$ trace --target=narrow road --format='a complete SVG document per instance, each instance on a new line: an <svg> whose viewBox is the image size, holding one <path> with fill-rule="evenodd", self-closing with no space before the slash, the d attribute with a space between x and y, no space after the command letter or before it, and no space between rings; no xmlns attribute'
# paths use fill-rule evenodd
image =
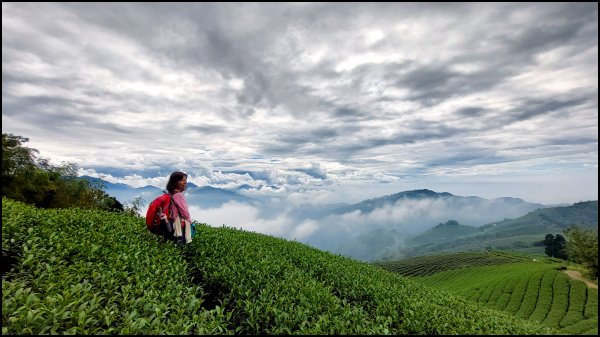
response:
<svg viewBox="0 0 600 337"><path fill-rule="evenodd" d="M565 270L564 273L571 277L571 278L585 282L588 286L588 287L597 289L598 287L597 285L591 282L583 277L580 272L571 270Z"/></svg>

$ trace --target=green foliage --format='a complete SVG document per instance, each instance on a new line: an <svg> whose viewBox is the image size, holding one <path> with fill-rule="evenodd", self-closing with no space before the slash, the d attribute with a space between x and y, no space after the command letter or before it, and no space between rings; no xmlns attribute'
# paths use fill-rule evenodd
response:
<svg viewBox="0 0 600 337"><path fill-rule="evenodd" d="M2 198L2 237L3 261L12 261L2 275L2 334L547 334L555 331L481 306L445 292L438 292L375 266L323 252L299 243L229 228L200 227L194 241L181 248L147 232L142 218L122 214L78 209L43 210Z"/></svg>
<svg viewBox="0 0 600 337"><path fill-rule="evenodd" d="M538 253L543 252L543 249L536 247L544 236L548 233L548 228L554 228L556 232L560 232L568 228L570 224L577 223L583 228L598 229L598 200L575 203L571 206L542 208L515 219L506 219L502 221L476 228L461 225L457 226L439 226L409 240L414 246L395 254L389 254L391 259L411 257L435 253L437 254L481 250L487 248L516 250L521 252ZM523 242L527 243L530 247L524 247ZM447 233L440 233L443 228Z"/></svg>
<svg viewBox="0 0 600 337"><path fill-rule="evenodd" d="M460 224L455 220L450 220L448 221L447 221L445 225L448 226L457 226ZM438 226L443 224L440 223Z"/></svg>
<svg viewBox="0 0 600 337"><path fill-rule="evenodd" d="M582 264L588 267L593 278L598 278L598 231L581 227L576 225L571 225L565 232L565 234L568 238L567 250L570 258L574 262Z"/></svg>
<svg viewBox="0 0 600 337"><path fill-rule="evenodd" d="M2 198L2 237L3 263L6 257L13 262L2 274L2 320L3 334L204 334L227 333L227 316L220 307L202 311L204 291L190 282L186 264L176 246L162 242L147 231L141 219L118 213L76 209L40 210Z"/></svg>
<svg viewBox="0 0 600 337"><path fill-rule="evenodd" d="M456 268L412 278L421 283L440 290L448 291L488 307L503 311L519 317L538 322L566 334L597 334L597 289L587 287L585 283L572 279L558 270L561 265L548 258L533 258L517 260L508 263L480 265L474 263L472 267L466 267L461 263L451 263L455 259L460 259L460 255L441 255L436 257L439 264L444 263L444 259L449 260L444 264L449 265L455 264Z"/></svg>
<svg viewBox="0 0 600 337"><path fill-rule="evenodd" d="M132 200L131 205L125 205L124 210L127 213L133 216L141 217L141 211L145 204L144 200L140 195Z"/></svg>
<svg viewBox="0 0 600 337"><path fill-rule="evenodd" d="M404 276L425 276L430 275L444 271L477 266L483 266L510 263L522 261L528 258L515 254L510 254L497 251L484 253L476 252L466 252L453 254L426 256L412 258L392 261L383 261L375 262L374 264L382 267L387 270L397 273Z"/></svg>
<svg viewBox="0 0 600 337"><path fill-rule="evenodd" d="M65 163L58 166L51 165L47 159L35 157L36 150L22 145L30 140L24 137L2 133L2 196L44 208L57 208L78 207L90 209L99 209L117 211L123 211L123 206L113 197L108 196L105 192L83 179L77 178L77 164Z"/></svg>
<svg viewBox="0 0 600 337"><path fill-rule="evenodd" d="M37 150L22 146L25 143L29 141L29 139L21 136L16 136L12 134L8 134L2 133L2 168L3 186L7 179L21 172L25 172L34 168L35 166L35 153L39 152Z"/></svg>
<svg viewBox="0 0 600 337"><path fill-rule="evenodd" d="M567 242L565 238L560 233L555 236L551 234L547 234L544 238L543 243L545 247L545 251L546 255L566 260L568 258L567 249Z"/></svg>
<svg viewBox="0 0 600 337"><path fill-rule="evenodd" d="M11 197L16 200L24 201L23 191L17 187L22 186L24 191L29 184L29 178L33 176L36 169L35 160L35 154L37 150L22 146L24 143L29 141L29 138L2 133L2 195Z"/></svg>

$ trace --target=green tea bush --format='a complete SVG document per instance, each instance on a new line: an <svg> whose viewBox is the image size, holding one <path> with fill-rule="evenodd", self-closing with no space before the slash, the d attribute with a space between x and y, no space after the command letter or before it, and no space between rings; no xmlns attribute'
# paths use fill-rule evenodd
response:
<svg viewBox="0 0 600 337"><path fill-rule="evenodd" d="M479 305L448 293L431 289L378 267L321 251L299 243L235 229L201 226L193 242L181 248L148 233L142 219L123 214L78 209L42 210L3 198L2 229L3 258L13 263L2 272L2 334L548 334L552 330Z"/></svg>
<svg viewBox="0 0 600 337"><path fill-rule="evenodd" d="M455 296L431 290L377 267L323 252L296 242L291 242L264 235L225 228L202 227L200 237L189 246L192 256L196 257L191 263L201 274L204 283L225 285L227 306L234 312L233 320L240 323L240 333L257 334L266 334L295 332L305 334L327 333L332 334L479 334L502 333L546 333L550 331L508 315L486 309Z"/></svg>
<svg viewBox="0 0 600 337"><path fill-rule="evenodd" d="M142 219L121 214L76 209L56 210L41 210L3 198L2 227L2 244L8 255L17 260L10 270L2 275L2 320L3 334L146 334L227 333L227 315L218 308L210 311L201 310L203 290L190 284L185 261L180 258L177 247L161 242L146 231Z"/></svg>

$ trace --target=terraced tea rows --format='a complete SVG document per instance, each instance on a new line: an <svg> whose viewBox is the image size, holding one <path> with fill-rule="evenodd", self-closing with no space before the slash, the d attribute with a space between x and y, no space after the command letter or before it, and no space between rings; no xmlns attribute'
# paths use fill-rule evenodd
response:
<svg viewBox="0 0 600 337"><path fill-rule="evenodd" d="M518 317L538 322L546 326L558 329L560 333L577 334L598 334L597 312L598 294L597 289L589 288L583 282L572 279L558 270L562 265L547 259L535 260L514 255L510 256L495 252L494 254L476 253L444 255L396 261L388 264L387 268L393 267L404 275L414 275L413 279L431 287L452 292L493 309L505 311ZM442 268L427 267L428 262L440 264ZM469 267L470 261L475 266ZM446 271L434 272L442 269Z"/></svg>
<svg viewBox="0 0 600 337"><path fill-rule="evenodd" d="M421 276L432 275L443 271L471 267L503 264L529 260L529 258L517 255L494 251L485 253L481 252L470 252L441 255L425 256L393 261L386 261L373 263L387 270L397 273L404 276Z"/></svg>

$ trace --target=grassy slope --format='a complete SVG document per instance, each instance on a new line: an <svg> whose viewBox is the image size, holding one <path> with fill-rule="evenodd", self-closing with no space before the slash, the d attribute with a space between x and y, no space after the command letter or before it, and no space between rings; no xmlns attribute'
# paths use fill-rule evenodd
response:
<svg viewBox="0 0 600 337"><path fill-rule="evenodd" d="M457 294L491 308L504 311L519 317L539 322L549 327L559 329L560 333L577 334L597 334L597 308L598 296L597 289L588 288L583 282L574 280L557 270L566 263L538 257L534 260L519 254L512 254L512 259L501 256L496 257L480 253L465 253L459 254L432 256L382 263L384 267L405 275L419 276L412 278L426 285ZM435 270L430 266L438 266Z"/></svg>
<svg viewBox="0 0 600 337"><path fill-rule="evenodd" d="M313 249L302 244L253 233L226 228L201 227L199 237L186 247L177 247L146 232L142 219L103 212L76 210L41 210L3 199L2 226L3 261L10 261L8 269L3 270L2 291L2 334L74 333L113 334L276 334L288 333L315 334L526 334L549 333L553 331L498 311L490 310L456 296L433 290L377 267Z"/></svg>

